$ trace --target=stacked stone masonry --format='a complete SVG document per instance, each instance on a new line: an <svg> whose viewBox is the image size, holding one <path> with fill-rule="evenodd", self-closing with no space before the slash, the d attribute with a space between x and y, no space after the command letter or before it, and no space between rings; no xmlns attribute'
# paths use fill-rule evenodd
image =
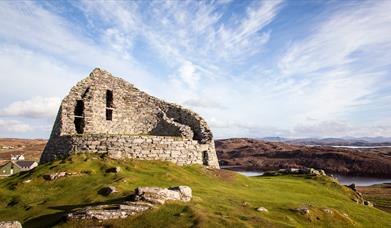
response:
<svg viewBox="0 0 391 228"><path fill-rule="evenodd" d="M41 157L41 163L64 158L73 153L107 153L110 157L118 159L125 158L152 160L165 160L174 162L178 164L200 164L219 169L212 133L204 120L197 114L176 104L168 103L151 96L139 90L124 80L113 76L109 73L97 68L85 79L79 82L62 101L49 141Z"/></svg>

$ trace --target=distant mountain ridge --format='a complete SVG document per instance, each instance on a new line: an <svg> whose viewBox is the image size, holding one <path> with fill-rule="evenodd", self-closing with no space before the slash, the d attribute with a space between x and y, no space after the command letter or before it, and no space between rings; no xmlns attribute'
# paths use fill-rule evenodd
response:
<svg viewBox="0 0 391 228"><path fill-rule="evenodd" d="M314 145L337 146L391 146L391 137L354 137L332 138L334 137L326 138L300 138L296 139L280 137L264 137L259 139L266 141L273 142L283 142L291 144L302 145Z"/></svg>

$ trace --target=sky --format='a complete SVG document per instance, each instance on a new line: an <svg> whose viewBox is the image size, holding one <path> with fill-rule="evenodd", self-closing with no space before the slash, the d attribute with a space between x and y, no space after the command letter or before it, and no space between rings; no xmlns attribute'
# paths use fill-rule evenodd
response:
<svg viewBox="0 0 391 228"><path fill-rule="evenodd" d="M76 83L87 76L95 67L99 67L127 80L142 90L170 102L178 103L197 112L206 119L216 138L281 136L294 138L307 137L391 137L391 13L391 0L363 1L280 0L250 1L219 0L211 1L66 1L5 1L0 2L0 137L48 138L61 101Z"/></svg>

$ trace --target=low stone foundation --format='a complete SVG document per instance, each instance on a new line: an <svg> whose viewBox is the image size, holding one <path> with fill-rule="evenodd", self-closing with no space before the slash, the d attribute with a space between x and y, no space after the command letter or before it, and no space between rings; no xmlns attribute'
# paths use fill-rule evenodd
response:
<svg viewBox="0 0 391 228"><path fill-rule="evenodd" d="M41 161L50 161L64 158L73 153L97 153L108 154L109 157L116 159L128 158L146 160L159 160L170 161L180 165L185 165L196 164L205 165L214 168L218 168L218 161L216 156L213 142L208 144L200 144L195 140L180 137L160 136L138 135L121 135L99 134L84 135L65 135L51 140L57 140L49 145L53 148L45 148L52 151L56 151L56 153L46 153L46 157L42 156Z"/></svg>

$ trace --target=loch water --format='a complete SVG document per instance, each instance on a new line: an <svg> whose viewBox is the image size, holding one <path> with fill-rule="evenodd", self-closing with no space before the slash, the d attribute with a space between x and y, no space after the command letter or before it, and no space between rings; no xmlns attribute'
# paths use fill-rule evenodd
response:
<svg viewBox="0 0 391 228"><path fill-rule="evenodd" d="M334 177L337 178L340 183L344 185L349 185L354 183L357 186L368 186L372 185L377 184L391 183L391 179L380 178L366 177L360 177L346 176L337 174L333 174ZM239 173L246 176L262 176L264 172L254 171L238 171L238 173Z"/></svg>

